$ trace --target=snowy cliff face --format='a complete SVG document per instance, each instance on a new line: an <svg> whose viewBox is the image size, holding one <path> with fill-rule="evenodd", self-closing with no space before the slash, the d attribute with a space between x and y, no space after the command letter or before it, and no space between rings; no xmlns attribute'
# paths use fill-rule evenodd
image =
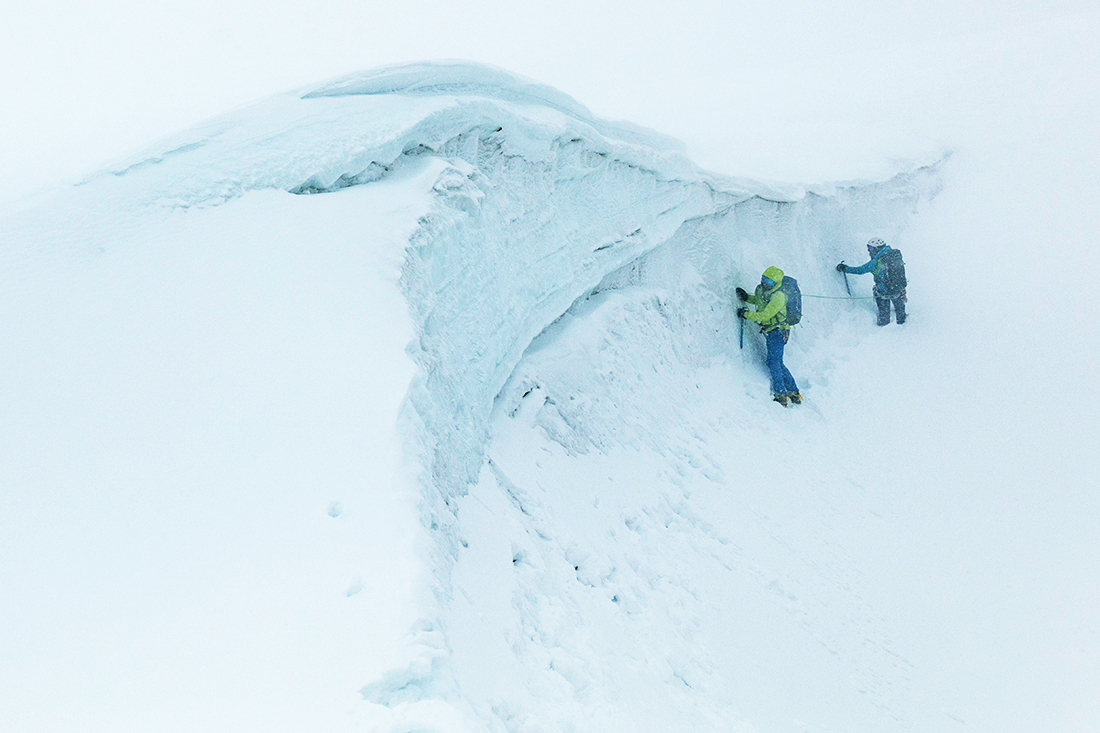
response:
<svg viewBox="0 0 1100 733"><path fill-rule="evenodd" d="M739 258L738 250L765 250L780 262L820 264L833 256L832 243L853 241L865 231L900 232L916 204L935 190L934 174L926 168L878 185L837 189L828 197L809 194L794 201L775 201L776 192L761 185L758 194L685 169L683 161L643 161L621 142L579 128L565 133L522 128L479 132L449 141L437 151L451 166L436 185L439 207L414 237L403 280L415 320L422 329L418 357L427 381L413 399L436 448L432 461L433 483L448 495L459 493L480 469L485 430L492 402L535 337L585 295L624 284L676 279L689 267L704 277L712 306L728 300L731 274L751 282L756 262ZM821 290L826 279L814 272L806 285ZM714 324L729 325L728 311L719 307ZM508 142L521 134L522 147Z"/></svg>

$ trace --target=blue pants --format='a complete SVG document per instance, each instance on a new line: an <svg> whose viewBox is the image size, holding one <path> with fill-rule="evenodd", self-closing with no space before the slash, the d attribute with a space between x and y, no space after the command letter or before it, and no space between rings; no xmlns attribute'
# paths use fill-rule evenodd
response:
<svg viewBox="0 0 1100 733"><path fill-rule="evenodd" d="M777 394L788 394L798 392L798 387L793 377L782 361L785 345L783 329L777 328L765 334L767 349L766 363L771 376L772 391Z"/></svg>

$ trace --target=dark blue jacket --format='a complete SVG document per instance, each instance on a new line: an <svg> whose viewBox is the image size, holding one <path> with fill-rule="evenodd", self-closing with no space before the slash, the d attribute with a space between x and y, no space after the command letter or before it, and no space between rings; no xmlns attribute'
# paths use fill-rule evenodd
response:
<svg viewBox="0 0 1100 733"><path fill-rule="evenodd" d="M873 273L875 284L874 292L877 297L896 297L900 294L894 293L888 293L886 289L885 278L885 271L882 267L880 261L884 254L892 249L889 245L885 245L880 249L870 261L858 267L846 267L845 272L849 274L860 274Z"/></svg>

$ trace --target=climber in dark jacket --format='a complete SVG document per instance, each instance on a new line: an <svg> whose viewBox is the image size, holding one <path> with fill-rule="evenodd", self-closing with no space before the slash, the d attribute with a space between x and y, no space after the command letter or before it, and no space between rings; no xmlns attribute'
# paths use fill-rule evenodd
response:
<svg viewBox="0 0 1100 733"><path fill-rule="evenodd" d="M881 239L876 238L870 240L867 245L870 261L858 267L851 267L841 263L836 266L838 272L850 274L861 274L872 273L874 277L874 295L878 308L878 318L877 325L884 326L890 323L891 303L893 303L897 324L903 324L907 318L905 309L906 293L904 284L899 290L896 283L892 287L887 281L888 268L884 266L883 257L893 249ZM904 283L904 274L900 282Z"/></svg>

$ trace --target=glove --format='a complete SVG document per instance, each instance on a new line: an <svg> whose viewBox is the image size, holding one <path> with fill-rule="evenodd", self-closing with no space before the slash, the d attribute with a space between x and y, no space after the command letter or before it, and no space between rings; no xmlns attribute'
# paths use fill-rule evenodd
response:
<svg viewBox="0 0 1100 733"><path fill-rule="evenodd" d="M836 266L836 270L839 272L846 272L847 267L845 263L841 262Z"/></svg>
<svg viewBox="0 0 1100 733"><path fill-rule="evenodd" d="M746 301L748 297L748 293L741 287L737 287L735 290L738 297L742 302Z"/></svg>
<svg viewBox="0 0 1100 733"><path fill-rule="evenodd" d="M744 318L745 312L746 314L747 308L745 307L741 307L739 308L738 308L736 313L738 318Z"/></svg>

